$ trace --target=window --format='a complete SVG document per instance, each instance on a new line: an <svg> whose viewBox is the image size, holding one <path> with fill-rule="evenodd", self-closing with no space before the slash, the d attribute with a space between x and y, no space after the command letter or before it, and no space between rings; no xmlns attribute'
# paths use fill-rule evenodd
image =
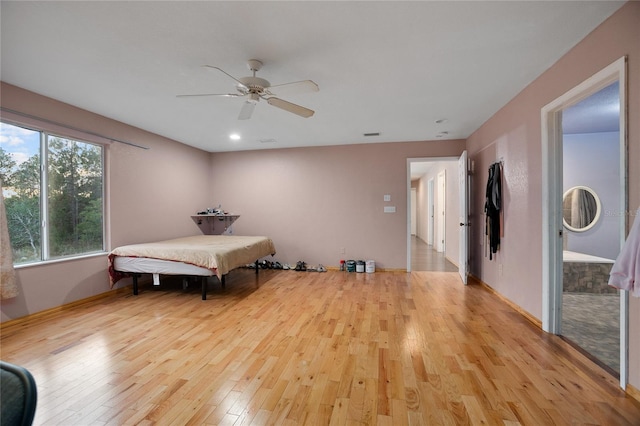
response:
<svg viewBox="0 0 640 426"><path fill-rule="evenodd" d="M104 148L99 145L58 136L5 123L0 123L0 176L15 265L56 259L104 251Z"/></svg>

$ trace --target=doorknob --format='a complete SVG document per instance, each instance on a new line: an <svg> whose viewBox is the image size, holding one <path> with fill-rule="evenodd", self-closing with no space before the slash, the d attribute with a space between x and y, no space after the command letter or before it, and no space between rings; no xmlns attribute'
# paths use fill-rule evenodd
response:
<svg viewBox="0 0 640 426"><path fill-rule="evenodd" d="M459 223L459 226L470 226L470 222L465 224L466 223L461 223L463 222Z"/></svg>

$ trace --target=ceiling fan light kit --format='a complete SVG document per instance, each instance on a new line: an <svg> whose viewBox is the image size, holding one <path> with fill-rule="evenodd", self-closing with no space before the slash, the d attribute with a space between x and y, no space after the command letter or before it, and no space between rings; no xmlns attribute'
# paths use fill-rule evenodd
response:
<svg viewBox="0 0 640 426"><path fill-rule="evenodd" d="M235 81L236 85L237 94L230 93L222 94L205 94L177 95L181 97L212 96L221 97L247 97L240 111L238 118L240 120L250 119L256 106L260 99L266 100L268 104L305 118L312 117L315 111L276 97L274 92L300 93L315 92L319 91L318 85L314 82L310 80L306 80L276 85L272 86L268 80L256 76L256 72L260 70L263 64L260 60L255 59L251 59L247 62L247 66L253 75L251 76L237 78L218 67L210 65L204 65L203 67L214 69L221 72Z"/></svg>

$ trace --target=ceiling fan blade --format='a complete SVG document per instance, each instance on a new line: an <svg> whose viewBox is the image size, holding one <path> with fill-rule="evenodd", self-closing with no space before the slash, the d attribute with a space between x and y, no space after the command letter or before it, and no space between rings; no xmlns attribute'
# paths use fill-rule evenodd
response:
<svg viewBox="0 0 640 426"><path fill-rule="evenodd" d="M305 118L311 117L314 113L314 111L310 109L301 106L275 97L267 98L267 102L272 105L287 111L298 115Z"/></svg>
<svg viewBox="0 0 640 426"><path fill-rule="evenodd" d="M203 67L217 70L221 72L226 75L232 79L242 87L246 89L248 89L248 87L238 79L228 73L220 68L215 66L207 65L203 65Z"/></svg>
<svg viewBox="0 0 640 426"><path fill-rule="evenodd" d="M316 83L311 80L304 80L300 81L270 86L267 91L280 95L286 95L304 93L317 92L319 91L319 87Z"/></svg>
<svg viewBox="0 0 640 426"><path fill-rule="evenodd" d="M239 120L243 120L250 119L257 103L251 101L247 101L245 102L244 102L238 117Z"/></svg>
<svg viewBox="0 0 640 426"><path fill-rule="evenodd" d="M214 96L221 97L240 97L245 95L237 94L182 94L180 95L176 95L176 97L210 97Z"/></svg>

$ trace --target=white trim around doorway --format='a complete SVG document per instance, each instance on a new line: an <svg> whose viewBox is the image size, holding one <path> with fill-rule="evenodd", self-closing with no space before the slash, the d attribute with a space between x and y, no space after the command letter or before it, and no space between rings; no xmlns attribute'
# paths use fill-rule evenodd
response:
<svg viewBox="0 0 640 426"><path fill-rule="evenodd" d="M573 105L614 82L619 80L620 114L620 179L621 199L620 212L628 212L627 125L626 75L627 57L622 57L541 109L542 178L542 277L543 281L542 308L542 325L544 331L555 334L561 334L562 302L562 235L563 231L562 212L562 133L561 118L562 110ZM620 290L620 387L625 390L628 378L628 292ZM627 215L621 215L620 226L620 248L624 242L627 225Z"/></svg>

